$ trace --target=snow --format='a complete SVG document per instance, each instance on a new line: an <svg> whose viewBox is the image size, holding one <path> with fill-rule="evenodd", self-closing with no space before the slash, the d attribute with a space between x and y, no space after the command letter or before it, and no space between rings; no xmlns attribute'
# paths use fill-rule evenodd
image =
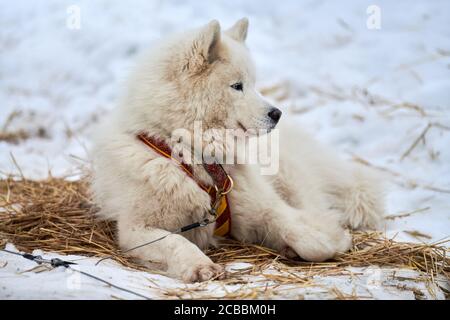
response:
<svg viewBox="0 0 450 320"><path fill-rule="evenodd" d="M263 270L261 276L249 275L241 275L237 284L227 284L210 282L190 284L161 275L125 268L113 261L105 261L99 266L94 265L99 259L72 255L61 256L54 253L48 254L36 249L33 254L52 258L56 257L78 263L73 268L84 272L136 293L140 296L117 289L74 271L63 267L51 269L15 255L0 252L0 297L4 299L142 299L193 299L230 297L234 293L239 296L246 292L250 297L253 292L258 292L259 298L270 299L330 299L352 297L356 296L361 299L414 299L418 297L422 299L445 299L442 290L432 283L417 281L421 274L407 269L393 269L373 267L361 268L348 268L344 274L329 276L315 276L311 279L305 285L280 283L274 290L267 290L267 285L274 285L267 275L278 275L282 272L273 267ZM226 271L231 274L252 266L244 263L227 264ZM440 285L450 289L444 278L438 278ZM13 245L8 244L6 249L16 251Z"/></svg>
<svg viewBox="0 0 450 320"><path fill-rule="evenodd" d="M0 13L0 128L8 132L24 129L32 138L13 143L0 141L0 170L2 174L17 173L12 154L25 175L30 178L46 178L50 169L54 176L70 174L76 178L89 157L87 152L94 124L113 107L122 92L122 86L135 57L155 40L170 33L202 25L215 17L225 26L246 15L250 20L248 44L257 65L260 88L281 84L288 88L288 98L277 101L285 89L271 96L289 117L322 141L331 145L348 159L363 159L386 174L388 203L387 215L401 216L386 221L385 234L399 241L435 242L450 235L450 36L450 3L446 1L377 1L381 14L381 29L368 29L366 25L368 1L247 1L243 3L231 0L210 2L188 1L150 1L112 2L104 0L88 1L56 1L34 2L18 0L2 6ZM80 289L60 285L74 277L61 268L45 272L26 271L36 266L33 262L0 252L0 298L135 298L131 295L100 285L94 280L82 277ZM161 297L166 290L196 286L214 291L213 284L187 285L160 275L125 269L112 262L93 268L95 259L84 259L81 268L152 297ZM363 297L368 286L366 270L353 270L363 275L358 281L349 276L337 276L314 279L318 286L333 286L350 295L355 287ZM414 298L414 290L399 290L392 280L385 286L376 286L367 295L376 298ZM279 293L284 298L330 298L328 291L297 288ZM81 9L81 29L67 28L68 8L73 4ZM443 298L441 291L420 287L419 291L427 298ZM408 149L428 126L425 136L408 154ZM382 282L395 271L383 270L378 274ZM404 231L418 231L426 236L417 238ZM405 280L410 288L424 284ZM37 285L30 291L30 281Z"/></svg>

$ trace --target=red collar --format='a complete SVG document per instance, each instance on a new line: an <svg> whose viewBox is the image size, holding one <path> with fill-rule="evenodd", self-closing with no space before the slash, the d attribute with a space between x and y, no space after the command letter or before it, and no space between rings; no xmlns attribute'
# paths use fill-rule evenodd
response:
<svg viewBox="0 0 450 320"><path fill-rule="evenodd" d="M203 163L203 167L213 181L213 185L206 185L201 181L195 177L192 166L184 162L172 157L172 150L169 145L162 140L148 135L144 133L137 134L138 139L157 153L164 157L175 161L180 168L191 178L194 180L201 189L208 193L211 199L211 208L214 208L216 212L216 224L215 235L221 236L225 236L230 233L231 225L231 215L228 200L226 194L230 191L233 186L233 182L230 176L225 171L221 165L216 163L210 164ZM220 199L216 199L218 194L217 190L221 192Z"/></svg>

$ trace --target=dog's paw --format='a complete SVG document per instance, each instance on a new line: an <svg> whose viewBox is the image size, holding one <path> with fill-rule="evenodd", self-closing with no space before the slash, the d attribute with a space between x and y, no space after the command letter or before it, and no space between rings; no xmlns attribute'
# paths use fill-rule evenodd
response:
<svg viewBox="0 0 450 320"><path fill-rule="evenodd" d="M316 234L308 239L303 239L298 241L294 243L293 248L297 253L300 257L308 261L317 262L325 261L334 257L339 253L343 253L347 251L351 248L352 244L352 239L348 231L343 230L339 237L337 238L324 233L316 232Z"/></svg>
<svg viewBox="0 0 450 320"><path fill-rule="evenodd" d="M330 221L325 220L320 223L300 223L295 226L291 226L288 230L286 240L287 244L302 258L308 261L318 262L333 258L340 253L344 253L350 249L352 245L352 238L349 232L342 227L338 221Z"/></svg>
<svg viewBox="0 0 450 320"><path fill-rule="evenodd" d="M182 279L187 282L198 282L207 281L213 279L225 279L225 270L221 265L217 264L210 262L212 263L207 263L194 265L190 267L186 270L182 276Z"/></svg>

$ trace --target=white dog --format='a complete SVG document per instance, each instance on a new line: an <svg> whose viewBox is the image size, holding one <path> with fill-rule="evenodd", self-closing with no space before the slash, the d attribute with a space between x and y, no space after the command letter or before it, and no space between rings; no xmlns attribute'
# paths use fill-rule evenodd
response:
<svg viewBox="0 0 450 320"><path fill-rule="evenodd" d="M223 137L223 130L273 129L280 118L282 112L269 104L255 89L254 67L245 44L248 26L248 19L241 19L231 28L222 33L218 21L212 21L202 28L164 40L138 64L125 97L98 131L94 153L94 175L92 187L96 200L101 207L101 217L117 220L120 245L125 250L166 235L171 231L211 216L209 211L217 202L223 206L223 196L215 203L202 187L217 184L215 174L201 163L185 165L167 156L183 139L173 140L173 132L182 128L188 133L193 132L195 123L200 121L204 130L210 129L213 145L222 152L231 152ZM232 237L241 241L262 244L289 255L297 255L309 261L323 261L349 249L351 245L351 237L346 228L376 228L383 212L383 200L378 180L373 174L352 164L343 162L307 135L290 128L280 128L279 171L272 175L262 175L258 164L226 164L223 168L233 181L233 189L226 196L232 223L228 220L222 234L228 231ZM214 231L217 225L211 224L180 234L173 234L153 244L129 252L143 262L156 263L170 275L188 281L203 281L224 276L223 267L213 262L201 251L216 242ZM227 181L226 189L231 188L231 180ZM197 157L193 151L188 160Z"/></svg>

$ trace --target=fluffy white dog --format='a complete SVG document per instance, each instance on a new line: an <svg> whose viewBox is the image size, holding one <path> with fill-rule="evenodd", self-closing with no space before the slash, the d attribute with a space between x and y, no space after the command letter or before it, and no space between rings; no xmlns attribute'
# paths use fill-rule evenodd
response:
<svg viewBox="0 0 450 320"><path fill-rule="evenodd" d="M233 27L221 33L219 22L213 20L204 27L164 40L142 59L131 78L126 96L99 129L94 150L94 174L92 186L96 200L101 207L100 216L117 221L120 245L125 250L166 235L171 231L208 217L213 203L210 194L201 187L217 184L213 173L203 163L182 164L166 155L184 140L174 139L172 134L181 128L189 135L200 120L203 130L210 130L209 140L194 141L203 147L210 142L218 151L211 154L230 153L229 141L224 141L224 130L273 129L280 119L281 111L269 104L255 89L254 67L245 43L249 20L241 18ZM234 188L226 196L232 223L226 226L232 237L241 241L262 244L289 255L297 255L309 261L323 261L349 249L351 245L351 237L347 228L376 228L383 212L383 199L378 179L364 168L342 161L307 135L280 123L278 169L274 174L262 175L259 164L224 164L223 169L234 180ZM142 261L157 264L172 276L188 281L202 281L225 276L223 267L213 262L201 251L216 243L214 232L217 225L210 224L181 234L173 234L155 243L129 252ZM181 155L183 160L192 160L198 155L189 147L192 140L187 138L188 152Z"/></svg>

